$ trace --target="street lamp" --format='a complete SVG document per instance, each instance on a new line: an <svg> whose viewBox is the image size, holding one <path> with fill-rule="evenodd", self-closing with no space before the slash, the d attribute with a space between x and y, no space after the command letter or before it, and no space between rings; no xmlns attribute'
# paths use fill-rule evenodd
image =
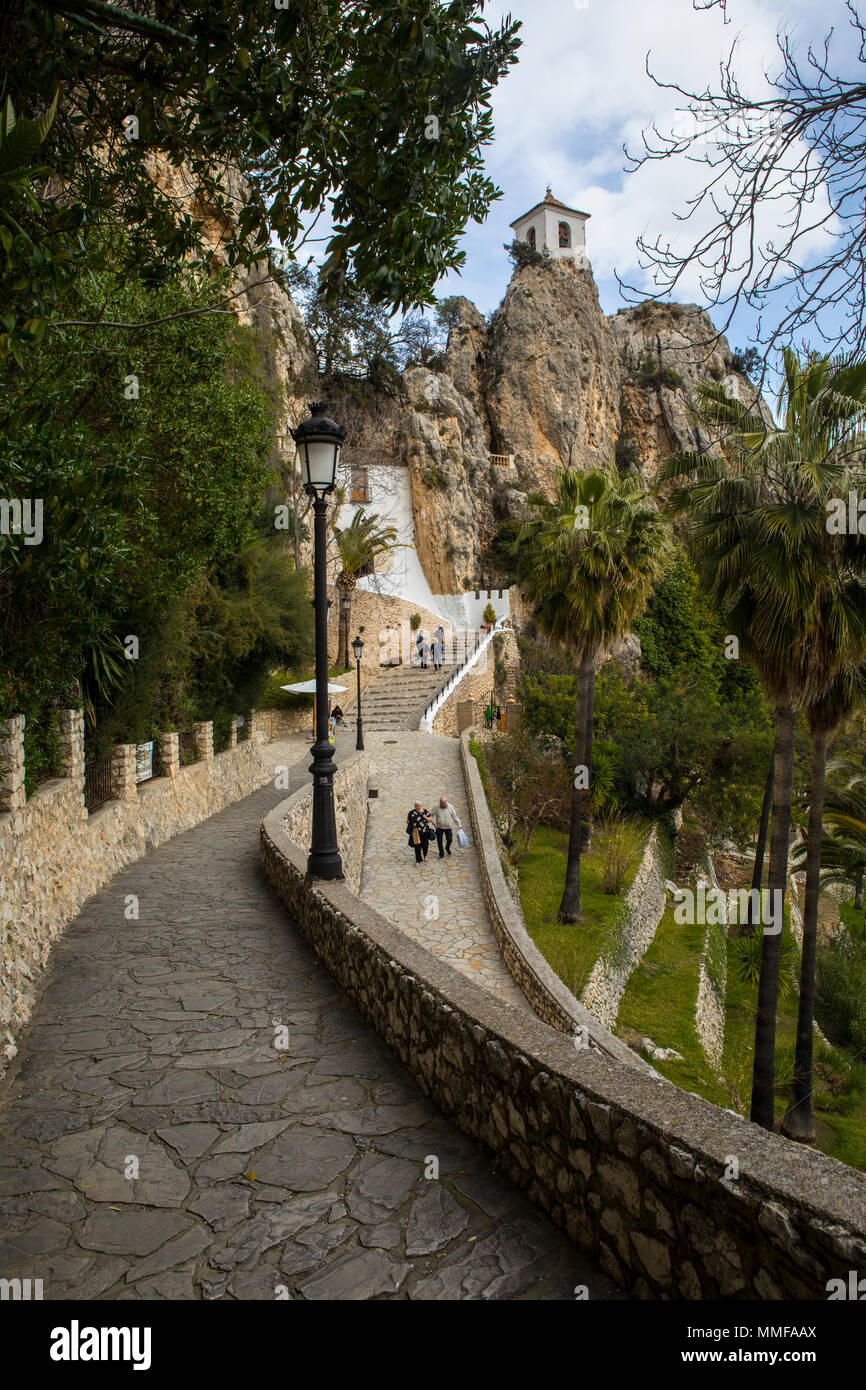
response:
<svg viewBox="0 0 866 1390"><path fill-rule="evenodd" d="M361 704L360 665L364 644L359 634L351 644L356 661L357 681L357 727L356 750L364 750Z"/></svg>
<svg viewBox="0 0 866 1390"><path fill-rule="evenodd" d="M312 748L313 804L311 845L307 863L307 876L328 880L343 879L342 863L337 841L333 781L335 768L328 727L328 658L327 535L327 496L334 491L340 450L346 431L327 416L324 404L310 403L311 416L291 432L299 453L305 492L313 498L314 518L314 565L316 740Z"/></svg>

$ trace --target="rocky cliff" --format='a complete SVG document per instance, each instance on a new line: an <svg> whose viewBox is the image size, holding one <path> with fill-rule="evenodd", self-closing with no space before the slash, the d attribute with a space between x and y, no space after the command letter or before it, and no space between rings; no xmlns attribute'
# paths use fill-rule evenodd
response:
<svg viewBox="0 0 866 1390"><path fill-rule="evenodd" d="M501 523L524 516L528 492L554 493L556 471L565 466L582 469L614 461L621 472L637 469L651 482L663 458L679 449L708 449L713 443L689 410L688 400L699 380L716 380L738 397L753 403L755 392L748 378L733 369L730 348L698 306L643 304L608 317L602 313L591 271L567 260L518 269L489 324L469 301L461 298L440 368L406 371L405 457L411 472L419 554L434 592L454 592L482 581L498 585L506 576L494 542Z"/></svg>
<svg viewBox="0 0 866 1390"><path fill-rule="evenodd" d="M388 463L410 469L417 552L433 593L455 593L478 585L497 586L508 580L507 562L495 543L503 523L525 517L527 494L553 494L557 469L614 463L621 472L637 470L651 482L665 456L679 449L706 449L713 444L688 407L696 383L713 379L745 402L756 403L752 383L735 368L728 345L699 306L642 304L605 317L588 263L554 260L515 269L501 304L488 322L467 299L460 297L445 353L434 365L408 368L399 391L355 383L328 387L328 398L348 432L343 458L348 465ZM266 266L254 266L238 281L232 306L239 320L253 327L263 376L276 404L273 498L291 498L293 445L288 432L306 415L306 401L321 393L315 378L315 351L301 314L289 295L267 276ZM221 211L206 204L183 170L158 160L154 176L205 226L210 257L221 262L225 228ZM246 194L242 181L227 174L227 192L239 208ZM298 477L294 480L295 500L300 502Z"/></svg>

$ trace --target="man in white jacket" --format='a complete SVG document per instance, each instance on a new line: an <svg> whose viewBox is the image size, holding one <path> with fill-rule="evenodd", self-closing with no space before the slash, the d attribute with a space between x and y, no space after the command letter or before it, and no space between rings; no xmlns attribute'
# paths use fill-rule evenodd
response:
<svg viewBox="0 0 866 1390"><path fill-rule="evenodd" d="M451 856L451 847L454 831L461 828L461 822L455 810L443 794L440 799L434 813L434 821L439 854L439 858L443 858L445 853Z"/></svg>

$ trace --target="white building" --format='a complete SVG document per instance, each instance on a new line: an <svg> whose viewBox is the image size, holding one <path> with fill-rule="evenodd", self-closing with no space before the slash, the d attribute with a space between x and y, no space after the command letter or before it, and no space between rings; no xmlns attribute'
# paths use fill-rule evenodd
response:
<svg viewBox="0 0 866 1390"><path fill-rule="evenodd" d="M546 251L552 258L569 258L587 266L585 224L590 215L567 206L554 198L548 185L545 199L510 224L516 240L526 242L539 253Z"/></svg>
<svg viewBox="0 0 866 1390"><path fill-rule="evenodd" d="M347 526L359 507L379 517L382 524L395 526L400 546L375 560L375 572L364 574L358 579L358 587L385 597L392 596L426 609L450 623L455 631L479 628L487 603L491 603L498 617L507 617L510 611L509 590L474 590L448 595L435 595L431 590L416 549L410 471L406 464L385 464L359 467L341 466L340 481L346 488L346 499L337 517L338 525Z"/></svg>

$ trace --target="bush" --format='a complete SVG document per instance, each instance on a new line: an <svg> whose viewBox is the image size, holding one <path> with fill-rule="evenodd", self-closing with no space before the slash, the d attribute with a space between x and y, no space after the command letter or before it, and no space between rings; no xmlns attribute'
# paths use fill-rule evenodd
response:
<svg viewBox="0 0 866 1390"><path fill-rule="evenodd" d="M602 869L602 888L605 893L613 895L620 893L626 881L632 878L638 867L643 852L644 834L642 827L615 814L600 826L595 836L595 847L600 858Z"/></svg>
<svg viewBox="0 0 866 1390"><path fill-rule="evenodd" d="M615 463L618 473L622 476L633 474L639 470L641 460L636 440L630 432L624 431L618 436L615 448Z"/></svg>
<svg viewBox="0 0 866 1390"><path fill-rule="evenodd" d="M762 949L762 934L759 930L752 935L731 940L731 956L738 978L744 983L757 986L759 980ZM779 982L778 995L780 999L786 999L791 995L798 972L798 953L795 942L786 934L782 939L780 951Z"/></svg>
<svg viewBox="0 0 866 1390"><path fill-rule="evenodd" d="M415 632L421 627L421 618L420 614L416 612L410 616L410 627L413 632Z"/></svg>
<svg viewBox="0 0 866 1390"><path fill-rule="evenodd" d="M518 270L526 266L548 266L552 264L552 259L548 253L541 253L531 247L529 243L516 239L510 244L504 244L504 248L507 252L513 264Z"/></svg>
<svg viewBox="0 0 866 1390"><path fill-rule="evenodd" d="M746 349L737 348L728 360L728 366L731 371L750 377L760 369L762 360L759 351L754 347Z"/></svg>
<svg viewBox="0 0 866 1390"><path fill-rule="evenodd" d="M303 678L288 670L278 670L271 673L261 697L260 709L312 709L315 697L311 694L298 694L281 689L283 685L296 683Z"/></svg>
<svg viewBox="0 0 866 1390"><path fill-rule="evenodd" d="M636 372L636 380L638 385L645 389L653 389L657 390L664 386L670 389L676 389L684 387L684 381L680 374L671 368L663 366L655 361L651 353L647 352L642 358Z"/></svg>
<svg viewBox="0 0 866 1390"><path fill-rule="evenodd" d="M497 615L495 609L489 600L483 612L483 621L488 624L492 624L496 622Z"/></svg>
<svg viewBox="0 0 866 1390"><path fill-rule="evenodd" d="M845 929L839 929L827 943L819 942L816 967L816 1014L819 1024L830 1040L840 1046L850 1046L859 1051L866 1050L866 943L854 940Z"/></svg>

